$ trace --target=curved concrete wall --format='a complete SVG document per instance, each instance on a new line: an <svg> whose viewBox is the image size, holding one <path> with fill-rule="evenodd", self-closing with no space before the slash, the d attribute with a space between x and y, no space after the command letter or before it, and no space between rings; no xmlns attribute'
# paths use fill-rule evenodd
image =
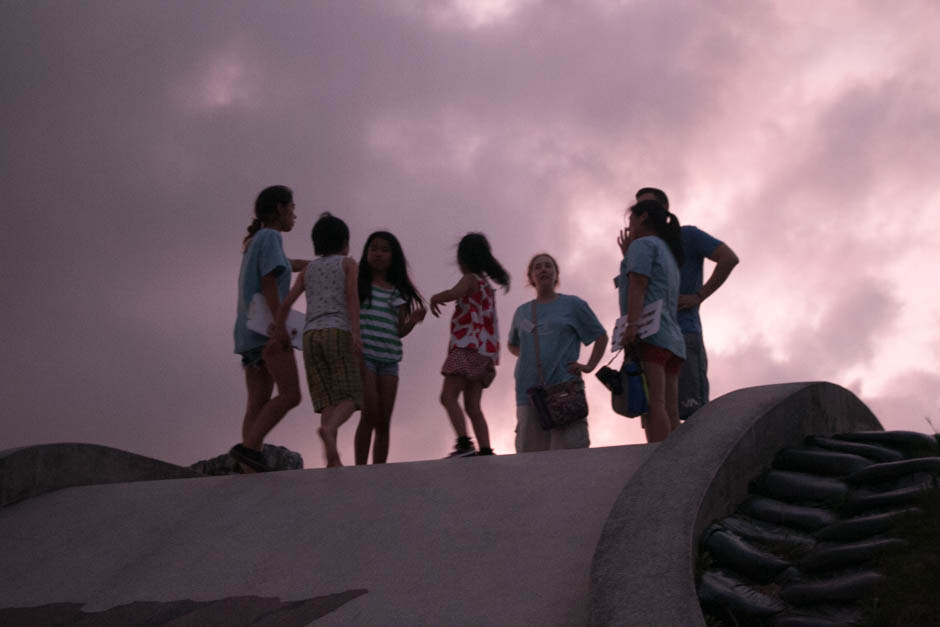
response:
<svg viewBox="0 0 940 627"><path fill-rule="evenodd" d="M838 432L882 429L872 412L850 391L831 383L795 383L754 387L735 391L712 401L658 447L648 461L633 474L612 509L595 552L591 576L591 622L596 625L704 625L695 588L694 563L700 534L712 520L729 514L746 495L748 482L767 467L778 449L801 443L806 434L828 435Z"/></svg>
<svg viewBox="0 0 940 627"><path fill-rule="evenodd" d="M202 475L190 469L105 446L76 443L56 443L0 451L0 507L54 490L67 487L111 483L196 477Z"/></svg>

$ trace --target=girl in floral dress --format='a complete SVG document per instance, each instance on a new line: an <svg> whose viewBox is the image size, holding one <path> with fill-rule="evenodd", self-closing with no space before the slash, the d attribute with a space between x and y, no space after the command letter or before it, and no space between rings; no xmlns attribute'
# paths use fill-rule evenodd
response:
<svg viewBox="0 0 940 627"><path fill-rule="evenodd" d="M457 302L452 318L448 354L441 371L444 381L440 398L457 436L457 443L451 458L494 454L490 444L487 424L481 409L482 390L492 384L499 355L499 337L494 292L489 280L503 286L505 291L509 291L510 277L503 267L492 255L489 243L483 233L469 233L462 238L458 246L457 259L462 276L455 286L432 296L429 303L432 314L439 318L441 305L451 301ZM480 447L478 453L467 431L465 415L457 400L463 392L463 403Z"/></svg>

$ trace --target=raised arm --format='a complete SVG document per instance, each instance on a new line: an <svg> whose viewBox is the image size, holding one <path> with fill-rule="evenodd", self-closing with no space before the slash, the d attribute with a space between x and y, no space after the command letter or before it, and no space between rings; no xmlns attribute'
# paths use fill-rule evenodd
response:
<svg viewBox="0 0 940 627"><path fill-rule="evenodd" d="M439 317L440 313L440 305L449 302L471 295L479 289L477 281L473 274L468 273L463 275L455 286L447 290L442 291L432 296L429 302L431 311L435 317Z"/></svg>

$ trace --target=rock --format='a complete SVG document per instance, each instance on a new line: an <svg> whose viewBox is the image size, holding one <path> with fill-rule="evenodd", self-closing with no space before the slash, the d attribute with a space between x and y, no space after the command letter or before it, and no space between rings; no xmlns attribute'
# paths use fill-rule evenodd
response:
<svg viewBox="0 0 940 627"><path fill-rule="evenodd" d="M262 453L266 462L273 471L296 470L303 468L303 460L300 454L281 446L263 444ZM219 475L242 474L238 463L226 453L213 458L196 462L188 467L206 475Z"/></svg>

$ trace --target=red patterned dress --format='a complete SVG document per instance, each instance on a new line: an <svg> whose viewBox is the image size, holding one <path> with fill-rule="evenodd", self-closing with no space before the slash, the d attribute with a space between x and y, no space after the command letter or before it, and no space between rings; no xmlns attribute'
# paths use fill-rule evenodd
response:
<svg viewBox="0 0 940 627"><path fill-rule="evenodd" d="M472 294L457 300L451 323L451 330L447 359L442 369L442 374L462 376L473 381L482 381L486 388L495 376L495 366L499 360L499 340L498 323L496 315L494 290L486 279L474 273L474 277L478 282L478 289Z"/></svg>

